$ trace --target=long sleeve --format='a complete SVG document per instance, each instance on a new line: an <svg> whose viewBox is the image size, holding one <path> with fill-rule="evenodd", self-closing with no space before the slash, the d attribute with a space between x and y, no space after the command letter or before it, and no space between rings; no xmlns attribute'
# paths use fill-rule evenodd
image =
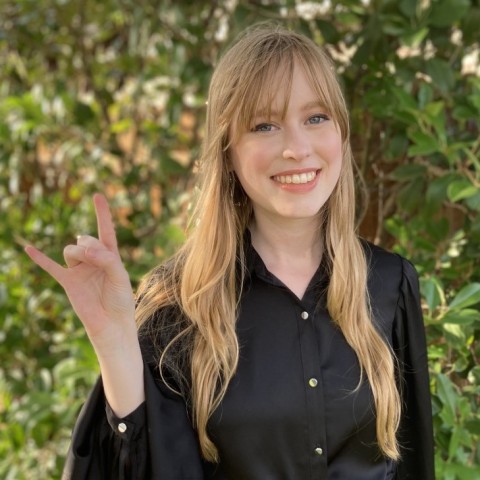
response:
<svg viewBox="0 0 480 480"><path fill-rule="evenodd" d="M142 403L137 409L122 419L116 417L105 400L101 378L99 378L82 409L76 423L62 478L62 480L104 479L133 480L148 478L148 459L146 421L146 403Z"/></svg>
<svg viewBox="0 0 480 480"><path fill-rule="evenodd" d="M435 476L434 470L433 435L431 401L430 395L426 341L421 308L417 273L412 265L402 258L403 268L403 277L400 296L395 319L393 346L398 359L402 404L402 418L400 426L399 437L402 457L397 468L397 480L433 480Z"/></svg>
<svg viewBox="0 0 480 480"><path fill-rule="evenodd" d="M106 407L101 379L99 379L82 409L76 424L63 475L62 480L161 480L165 479L204 480L203 466L199 451L197 438L189 419L183 399L179 396L172 393L154 377L150 367L146 365L144 371L146 401L132 413L123 419L116 419L111 411Z"/></svg>

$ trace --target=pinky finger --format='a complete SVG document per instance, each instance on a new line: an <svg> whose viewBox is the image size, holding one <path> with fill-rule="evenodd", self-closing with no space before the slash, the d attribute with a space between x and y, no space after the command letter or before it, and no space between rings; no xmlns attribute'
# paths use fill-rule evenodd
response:
<svg viewBox="0 0 480 480"><path fill-rule="evenodd" d="M56 280L61 284L64 276L65 269L60 265L56 262L31 245L27 245L24 250L31 260L52 276Z"/></svg>

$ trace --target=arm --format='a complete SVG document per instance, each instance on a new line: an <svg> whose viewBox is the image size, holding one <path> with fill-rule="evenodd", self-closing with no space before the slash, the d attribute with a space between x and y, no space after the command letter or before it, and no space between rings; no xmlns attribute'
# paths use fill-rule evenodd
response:
<svg viewBox="0 0 480 480"><path fill-rule="evenodd" d="M398 465L396 478L400 480L434 480L435 476L434 469L433 436L431 401L429 383L427 348L421 308L417 274L413 266L403 259L403 278L399 302L395 320L394 347L398 360L400 386L403 410L399 432L399 439L402 457Z"/></svg>
<svg viewBox="0 0 480 480"><path fill-rule="evenodd" d="M105 405L102 382L98 381L82 409L75 427L63 474L62 480L124 480L183 479L204 480L203 469L205 465L201 458L196 432L192 427L185 402L181 396L172 393L163 383L155 371L155 365L148 363L149 359L148 351L144 352L145 365L144 372L144 380L146 401L125 418L116 418ZM127 428L122 433L118 429L119 423L124 423ZM146 343L142 342L142 350Z"/></svg>
<svg viewBox="0 0 480 480"><path fill-rule="evenodd" d="M106 198L98 194L94 198L98 229L98 239L90 236L79 237L76 245L69 245L63 250L67 268L61 266L32 246L26 247L25 251L33 261L58 281L65 290L73 308L83 324L97 356L100 366L106 398L116 416L122 417L133 411L144 401L143 364L135 323L134 310L134 300L128 275L123 266L119 255L114 227Z"/></svg>

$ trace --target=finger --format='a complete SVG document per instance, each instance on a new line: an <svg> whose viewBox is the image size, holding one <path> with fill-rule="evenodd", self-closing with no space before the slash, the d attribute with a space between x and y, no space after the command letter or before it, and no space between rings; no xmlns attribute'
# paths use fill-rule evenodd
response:
<svg viewBox="0 0 480 480"><path fill-rule="evenodd" d="M82 246L74 245L67 245L64 249L63 253L65 261L68 267L68 268L72 268L82 263L86 262L85 252L86 248Z"/></svg>
<svg viewBox="0 0 480 480"><path fill-rule="evenodd" d="M96 193L93 198L97 219L97 223L99 240L111 251L118 254L118 249L116 235L111 213L108 203L104 195Z"/></svg>
<svg viewBox="0 0 480 480"><path fill-rule="evenodd" d="M100 249L88 248L84 251L85 260L87 263L96 267L104 271L112 282L119 282L128 280L128 275L122 263L118 254L104 248Z"/></svg>
<svg viewBox="0 0 480 480"><path fill-rule="evenodd" d="M26 253L31 259L35 263L52 276L56 280L61 284L64 278L65 269L60 265L56 262L31 245L27 245L24 249Z"/></svg>
<svg viewBox="0 0 480 480"><path fill-rule="evenodd" d="M107 248L100 240L92 236L88 235L79 235L75 238L77 238L77 245L86 248L103 249Z"/></svg>

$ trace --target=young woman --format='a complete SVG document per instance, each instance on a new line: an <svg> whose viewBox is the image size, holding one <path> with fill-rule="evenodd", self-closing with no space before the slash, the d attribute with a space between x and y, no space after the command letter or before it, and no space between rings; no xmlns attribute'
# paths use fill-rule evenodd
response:
<svg viewBox="0 0 480 480"><path fill-rule="evenodd" d="M32 247L26 247L30 257L62 284L97 353L102 375L79 416L63 478L82 479L125 479L334 480L433 479L433 446L427 360L416 273L408 261L359 239L354 229L355 197L347 110L333 67L324 53L311 40L282 28L261 26L245 32L219 62L211 81L197 201L187 241L174 257L145 277L134 302L128 277L119 257L113 224L105 197L95 195L99 239L84 235L65 249L65 269Z"/></svg>

